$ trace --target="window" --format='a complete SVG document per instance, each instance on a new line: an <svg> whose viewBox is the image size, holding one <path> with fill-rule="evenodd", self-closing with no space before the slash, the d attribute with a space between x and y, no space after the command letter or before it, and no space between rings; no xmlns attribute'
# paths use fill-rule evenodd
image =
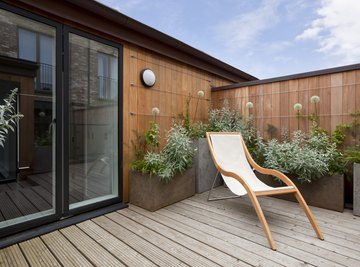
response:
<svg viewBox="0 0 360 267"><path fill-rule="evenodd" d="M54 46L54 38L50 36L37 32L26 29L20 28L18 30L19 54L19 58L32 61L39 63L39 72L37 86L37 90L52 90L53 84L54 66L53 62Z"/></svg>
<svg viewBox="0 0 360 267"><path fill-rule="evenodd" d="M117 58L111 55L109 55L102 53L98 53L98 78L99 98L102 99L114 99L116 95L117 90Z"/></svg>

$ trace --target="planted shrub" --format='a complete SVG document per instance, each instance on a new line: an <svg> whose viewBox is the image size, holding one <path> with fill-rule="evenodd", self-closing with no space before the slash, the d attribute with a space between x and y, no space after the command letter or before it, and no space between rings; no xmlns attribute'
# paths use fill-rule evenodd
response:
<svg viewBox="0 0 360 267"><path fill-rule="evenodd" d="M288 174L294 174L300 182L309 182L322 176L328 174L333 174L342 170L343 166L339 161L342 155L337 149L335 143L331 142L330 138L326 133L318 131L308 135L300 131L294 131L292 140L285 140L281 142L274 139L270 140L266 145L262 140L260 146L264 152L264 167L275 169Z"/></svg>
<svg viewBox="0 0 360 267"><path fill-rule="evenodd" d="M166 143L163 149L158 153L153 150L147 151L142 159L136 160L132 165L133 169L150 175L157 175L165 182L169 182L175 174L184 171L192 165L194 151L192 147L192 142L187 133L187 131L181 124L174 124L167 134ZM158 131L154 131L154 133L156 132L156 136L152 136L150 140L145 139L146 142L150 142L153 144L158 144L151 141L158 140ZM153 127L148 131L153 131ZM145 136L149 133L147 132Z"/></svg>
<svg viewBox="0 0 360 267"><path fill-rule="evenodd" d="M213 132L240 132L243 128L243 124L242 117L237 110L231 110L228 103L225 99L224 104L224 106L220 109L210 109L209 112L208 125L208 129L206 130Z"/></svg>

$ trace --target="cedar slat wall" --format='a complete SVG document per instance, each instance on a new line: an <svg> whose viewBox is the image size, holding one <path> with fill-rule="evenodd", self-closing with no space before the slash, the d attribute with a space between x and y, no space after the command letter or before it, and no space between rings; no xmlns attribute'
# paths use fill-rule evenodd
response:
<svg viewBox="0 0 360 267"><path fill-rule="evenodd" d="M124 45L123 72L123 129L121 129L123 134L123 195L124 201L129 201L128 190L128 175L130 164L134 159L134 149L130 140L136 140L136 132L143 133L148 130L149 122L153 119L152 108L157 106L160 110L160 115L155 119L159 123L162 139L164 139L166 131L170 128L172 119L185 111L185 102L190 93L194 97L190 104L191 121L193 118L197 101L197 92L202 89L205 93L205 96L199 100L196 116L196 120L206 120L211 96L211 92L210 88L220 86L231 84L232 83L224 79L195 68L147 51L131 45ZM145 88L140 81L140 72L145 68L149 68L153 70L156 76L157 80L154 86L150 88Z"/></svg>
<svg viewBox="0 0 360 267"><path fill-rule="evenodd" d="M315 105L309 101L312 95L317 95L321 98L318 107L318 112L320 120L320 126L331 133L339 123L351 123L353 118L349 114L356 111L360 111L360 70L352 70L338 73L321 75L313 77L308 77L242 87L231 89L215 91L211 93L212 103L214 107L222 107L224 98L227 98L231 106L240 110L241 114L246 115L248 111L244 109L246 103L250 101L254 103L254 107L251 111L255 121L255 125L265 139L279 137L283 128L287 129L290 133L298 129L308 132L310 128L310 123L307 116L315 113ZM298 120L292 106L296 103L301 103L303 107L301 111L302 117ZM276 127L277 131L272 135L268 130L270 124Z"/></svg>

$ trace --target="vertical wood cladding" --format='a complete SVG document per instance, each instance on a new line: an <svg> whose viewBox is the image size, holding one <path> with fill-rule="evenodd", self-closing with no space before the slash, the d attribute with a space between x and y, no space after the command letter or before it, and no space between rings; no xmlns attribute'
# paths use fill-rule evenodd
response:
<svg viewBox="0 0 360 267"><path fill-rule="evenodd" d="M255 121L255 125L262 135L266 138L280 137L281 132L284 128L290 132L298 129L308 132L311 126L310 120L307 118L316 112L319 116L320 127L331 133L339 123L350 123L353 119L350 113L360 110L360 70L351 70L330 74L324 74L313 77L305 77L246 86L232 89L213 91L211 96L214 107L221 107L224 98L228 98L230 103L245 103L248 101L254 102L254 107L252 111ZM298 119L293 107L296 102L302 104L301 117ZM316 105L310 101L311 96L316 95L320 97L320 102ZM240 107L236 106L242 114L246 115L244 112L244 106Z"/></svg>
<svg viewBox="0 0 360 267"><path fill-rule="evenodd" d="M158 107L161 113L155 118L160 127L161 139L164 144L165 135L171 125L172 119L177 118L181 114L185 112L185 104L188 97L191 96L190 108L191 120L206 120L211 97L211 88L231 84L231 82L216 76L209 73L176 61L127 44L124 48L123 71L123 168L124 201L128 200L128 173L131 161L134 161L134 148L131 141L136 141L137 134L144 133L148 128L150 121L154 119L152 112L152 107ZM140 72L145 68L149 68L156 74L156 82L154 86L150 88L144 87L140 79ZM196 104L198 100L197 93L200 89L205 92L205 96L199 99L197 110L195 115Z"/></svg>

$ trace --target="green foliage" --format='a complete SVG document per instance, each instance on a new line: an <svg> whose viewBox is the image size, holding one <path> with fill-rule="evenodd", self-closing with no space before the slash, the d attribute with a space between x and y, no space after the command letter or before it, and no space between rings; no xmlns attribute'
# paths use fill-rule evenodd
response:
<svg viewBox="0 0 360 267"><path fill-rule="evenodd" d="M342 154L336 149L336 144L332 142L327 134L323 132L312 132L309 136L299 131L294 131L292 140L285 140L281 142L274 139L270 140L267 144L261 141L259 146L264 150L264 166L268 168L276 169L284 173L297 175L298 180L302 182L310 182L315 179L326 174L331 174L343 171L343 164L338 160L342 158Z"/></svg>
<svg viewBox="0 0 360 267"><path fill-rule="evenodd" d="M352 127L352 125L350 124L338 124L332 134L332 141L336 143L338 145L336 146L341 146L346 138L347 134L347 131L351 129Z"/></svg>
<svg viewBox="0 0 360 267"><path fill-rule="evenodd" d="M357 148L350 148L346 150L345 150L344 154L345 158L345 160L347 164L360 163L360 147L355 147Z"/></svg>
<svg viewBox="0 0 360 267"><path fill-rule="evenodd" d="M194 150L192 147L192 140L188 137L186 129L179 124L175 124L170 130L167 135L167 142L164 148L161 153L163 160L164 164L159 172L159 176L165 181L169 181L176 173L184 171L192 165L193 159Z"/></svg>
<svg viewBox="0 0 360 267"><path fill-rule="evenodd" d="M37 146L50 146L52 143L52 137L50 133L48 132L46 132L41 135L36 137L35 142Z"/></svg>
<svg viewBox="0 0 360 267"><path fill-rule="evenodd" d="M158 148L159 144L159 128L158 124L151 120L149 129L145 134L145 142L146 144L151 146L154 148Z"/></svg>
<svg viewBox="0 0 360 267"><path fill-rule="evenodd" d="M182 172L188 168L192 165L193 151L191 139L189 137L186 129L182 125L178 124L174 124L167 134L167 141L162 151L158 153L154 151L147 151L142 159L136 160L132 165L132 169L148 174L152 175L156 174L160 177L162 181L169 182L175 174Z"/></svg>
<svg viewBox="0 0 360 267"><path fill-rule="evenodd" d="M353 117L353 119L351 123L345 123L337 125L335 129L332 134L332 141L336 143L338 147L342 148L345 140L350 133L355 140L358 135L358 127L360 124L358 121L358 117L360 116L360 110L349 114Z"/></svg>
<svg viewBox="0 0 360 267"><path fill-rule="evenodd" d="M23 115L19 113L16 113L16 109L14 105L16 101L17 88L16 88L11 91L11 92L8 97L9 98L4 99L5 104L4 105L0 105L0 146L4 146L5 141L7 135L9 131L14 131L16 126L19 119L23 117Z"/></svg>
<svg viewBox="0 0 360 267"><path fill-rule="evenodd" d="M215 132L240 132L243 128L242 116L241 116L237 110L234 110L230 109L229 104L227 100L224 101L224 106L220 109L210 109L209 112L208 127L208 131Z"/></svg>
<svg viewBox="0 0 360 267"><path fill-rule="evenodd" d="M190 138L190 139L194 140L200 138L202 138L206 136L206 132L208 131L208 125L200 121L189 125L187 129L188 135Z"/></svg>

